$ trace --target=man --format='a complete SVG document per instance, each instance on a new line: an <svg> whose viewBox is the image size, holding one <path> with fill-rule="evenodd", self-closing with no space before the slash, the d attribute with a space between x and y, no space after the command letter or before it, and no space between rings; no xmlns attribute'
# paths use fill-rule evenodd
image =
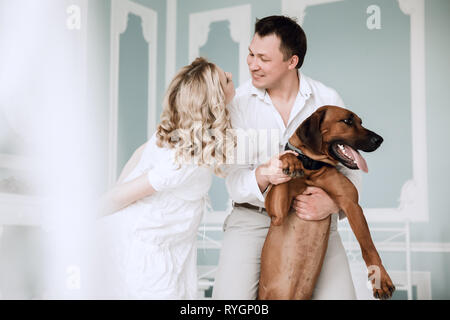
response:
<svg viewBox="0 0 450 320"><path fill-rule="evenodd" d="M256 22L254 36L250 44L247 61L252 78L238 88L231 110L232 126L237 129L278 130L279 143L276 150L266 150L273 158L259 165L233 166L226 179L227 189L233 201L233 210L224 223L224 238L213 293L214 299L255 299L257 295L260 267L261 252L270 224L270 219L264 209L264 198L267 187L289 181L291 178L282 173L278 159L286 143L301 123L318 108L324 105L345 106L336 91L303 75L298 69L302 66L306 50L306 37L301 27L292 19L282 16L269 16ZM303 194L296 197L292 206L299 218L309 220L321 220L332 214L329 242L322 270L313 295L313 299L356 299L355 292L346 255L336 227L339 209L331 198L320 188L308 187ZM360 175L358 171L353 171L340 166L339 169L358 187L360 183ZM249 150L248 160L257 159L262 151Z"/></svg>

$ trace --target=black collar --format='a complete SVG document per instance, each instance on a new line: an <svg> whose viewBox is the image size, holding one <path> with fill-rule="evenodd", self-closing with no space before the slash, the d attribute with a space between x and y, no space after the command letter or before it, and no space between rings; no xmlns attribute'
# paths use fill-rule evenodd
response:
<svg viewBox="0 0 450 320"><path fill-rule="evenodd" d="M302 162L305 169L310 170L317 170L328 164L320 161L314 160L303 154L301 150L297 148L288 142L287 143L284 150L290 150L294 151L298 154L297 158Z"/></svg>

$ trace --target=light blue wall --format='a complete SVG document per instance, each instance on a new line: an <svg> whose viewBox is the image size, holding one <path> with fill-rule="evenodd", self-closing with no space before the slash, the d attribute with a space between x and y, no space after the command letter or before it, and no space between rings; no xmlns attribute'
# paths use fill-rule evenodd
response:
<svg viewBox="0 0 450 320"><path fill-rule="evenodd" d="M399 196L399 186L412 175L411 153L410 96L409 17L401 13L396 0L347 0L341 3L309 7L305 18L304 27L307 34L309 47L302 72L336 89L350 108L360 114L366 126L381 134L386 139L380 150L372 154L365 154L371 172L364 176L364 184L361 199L364 204L371 207L396 206ZM450 156L446 141L450 135L450 109L448 104L450 100L450 38L448 34L450 27L450 0L425 0L425 58L427 146L429 211L429 222L412 224L412 241L448 245L450 241L450 201L448 184L450 172L447 168ZM252 6L252 25L257 17L281 13L281 1L209 0L179 0L177 6L176 70L189 63L188 54L189 14L202 11L247 4ZM414 271L431 271L432 299L450 299L450 280L448 274L450 267L450 252L412 252L412 266ZM226 25L218 23L213 28L214 34L201 51L232 72L237 81L236 49L226 31ZM158 115L160 114L165 81L165 38L166 12L165 1L137 1L158 11ZM227 197L223 182L216 177L211 193L214 209L221 210L226 208ZM381 7L381 30L367 30L366 25L367 16L365 9L373 3ZM383 262L393 269L404 270L404 254L382 252ZM217 262L217 252L199 252L200 263ZM227 50L218 50L217 47L225 43ZM221 238L222 234L218 233L214 237Z"/></svg>
<svg viewBox="0 0 450 320"><path fill-rule="evenodd" d="M430 0L425 2L425 32L426 50L425 54L426 64L426 93L427 115L427 149L429 196L429 205L430 219L429 223L413 225L413 241L429 241L450 242L450 202L449 191L450 172L447 168L450 163L450 152L448 146L448 140L450 136L450 128L449 124L450 116L450 39L448 35L450 28L450 1L444 0ZM446 265L450 270L450 264Z"/></svg>
<svg viewBox="0 0 450 320"><path fill-rule="evenodd" d="M119 64L119 84L118 107L118 143L117 176L119 176L123 168L130 156L140 145L147 140L148 99L149 94L148 90L149 74L149 46L144 37L142 27L142 19L135 15L129 14L127 29L120 35Z"/></svg>
<svg viewBox="0 0 450 320"><path fill-rule="evenodd" d="M252 24L256 18L260 18L275 13L281 13L281 1L263 0L253 0L249 1L235 0L219 1L221 0L182 0L177 2L177 69L189 63L188 50L189 14L211 10L236 6L246 4L251 4L252 9L251 16ZM222 51L225 62L228 53L226 49ZM216 62L220 65L220 61Z"/></svg>
<svg viewBox="0 0 450 320"><path fill-rule="evenodd" d="M449 190L450 172L447 168L450 163L450 152L447 146L450 135L450 108L449 104L450 98L450 38L447 34L450 30L450 0L426 0L425 5L425 36L426 48L425 57L426 76L427 132L427 144L429 212L430 218L428 223L420 223L412 225L412 240L419 242L437 242L450 243L450 203ZM413 265L415 269L420 270L431 271L433 299L450 299L450 252L445 254L439 253L413 254Z"/></svg>
<svg viewBox="0 0 450 320"><path fill-rule="evenodd" d="M109 185L107 180L108 174L108 158L109 112L110 62L110 18L111 2L108 0L88 1L88 19L87 45L88 49L87 62L87 68L90 72L87 84L87 95L91 101L96 101L96 107L92 112L93 116L99 120L97 130L97 136L92 138L97 140L97 144L101 149L99 154L103 155L99 158L95 167L104 169L98 173L100 178L96 181L99 183L98 189L102 192Z"/></svg>
<svg viewBox="0 0 450 320"><path fill-rule="evenodd" d="M363 125L381 135L385 139L382 145L375 153L363 153L369 167L369 174L365 174L363 180L363 191L360 201L363 207L375 208L398 207L401 187L406 181L412 178L411 143L410 61L409 56L410 49L409 32L410 26L409 17L401 12L396 2L391 0L349 0L324 5L308 7L303 26L308 38L308 52L302 69L304 73L336 89L343 99L347 107L357 113L363 119ZM366 8L374 4L380 6L381 16L381 29L369 30L366 25Z"/></svg>
<svg viewBox="0 0 450 320"><path fill-rule="evenodd" d="M148 77L147 70L149 70L148 62L149 50L151 50L144 38L142 33L141 18L135 15L129 13L128 25L124 33L120 35L119 83L118 126L118 142L117 177L119 175L127 161L136 149L147 140L147 118L148 114L147 109L149 99L147 90L148 86ZM156 11L158 20L157 27L157 61L156 108L157 117L156 122L159 122L159 116L162 110L162 103L165 87L165 54L166 38L165 34L166 30L166 2L162 0L140 0L135 2Z"/></svg>
<svg viewBox="0 0 450 320"><path fill-rule="evenodd" d="M166 6L167 4L165 0L134 0L134 2L138 3L150 8L156 12L158 17L157 29L158 29L157 39L158 44L157 51L157 116L158 117L157 122L159 121L159 116L162 110L162 101L164 96L165 88L165 80L166 48L166 26L167 22L166 13Z"/></svg>
<svg viewBox="0 0 450 320"><path fill-rule="evenodd" d="M189 63L189 52L188 48L189 30L189 14L194 13L236 6L246 4L251 4L252 8L251 16L252 22L252 26L256 19L281 11L281 5L280 1L260 0L247 1L231 0L226 1L208 0L191 0L187 1L178 1L177 14L177 69ZM226 71L233 73L233 81L237 87L239 84L239 69L238 44L233 42L230 36L227 21L214 22L210 27L211 28L207 42L200 50L200 54L206 57ZM225 185L224 180L214 176L211 189L209 193L213 209L220 211L226 210L228 203L228 194Z"/></svg>

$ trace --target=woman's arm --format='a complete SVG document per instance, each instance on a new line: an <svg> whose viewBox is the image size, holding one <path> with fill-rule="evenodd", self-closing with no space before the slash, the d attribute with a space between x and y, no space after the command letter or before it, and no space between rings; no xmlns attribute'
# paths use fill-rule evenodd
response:
<svg viewBox="0 0 450 320"><path fill-rule="evenodd" d="M122 183L124 179L128 176L131 171L136 167L139 162L141 158L146 145L146 143L145 143L139 147L133 154L124 167L122 171L116 184L117 185Z"/></svg>
<svg viewBox="0 0 450 320"><path fill-rule="evenodd" d="M134 179L125 183L122 182L136 166L140 160L146 144L144 144L135 151L124 167L118 180L115 186L101 197L100 202L99 214L103 216L111 214L129 205L142 198L152 194L156 191L149 182L147 176L147 172Z"/></svg>
<svg viewBox="0 0 450 320"><path fill-rule="evenodd" d="M101 204L100 212L101 216L109 215L119 210L124 208L138 200L151 195L156 192L156 191L150 183L147 176L147 172L138 177L125 183L118 184L105 194L101 197Z"/></svg>

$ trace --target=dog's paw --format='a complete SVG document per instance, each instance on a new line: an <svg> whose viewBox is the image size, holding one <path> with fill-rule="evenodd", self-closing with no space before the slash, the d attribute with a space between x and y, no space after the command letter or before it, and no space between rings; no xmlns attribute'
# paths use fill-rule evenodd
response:
<svg viewBox="0 0 450 320"><path fill-rule="evenodd" d="M395 287L391 279L385 269L382 266L378 275L375 271L375 274L369 275L369 279L370 279L372 283L373 293L374 298L383 300L390 299L395 291Z"/></svg>
<svg viewBox="0 0 450 320"><path fill-rule="evenodd" d="M283 173L291 177L292 178L303 177L304 175L304 171L300 169L301 170L295 170L292 172L288 170L290 169L283 169Z"/></svg>
<svg viewBox="0 0 450 320"><path fill-rule="evenodd" d="M304 176L304 172L303 170L302 163L298 160L296 156L290 153L286 153L288 154L285 154L281 157L280 158L282 170L283 173L293 178L302 177Z"/></svg>

